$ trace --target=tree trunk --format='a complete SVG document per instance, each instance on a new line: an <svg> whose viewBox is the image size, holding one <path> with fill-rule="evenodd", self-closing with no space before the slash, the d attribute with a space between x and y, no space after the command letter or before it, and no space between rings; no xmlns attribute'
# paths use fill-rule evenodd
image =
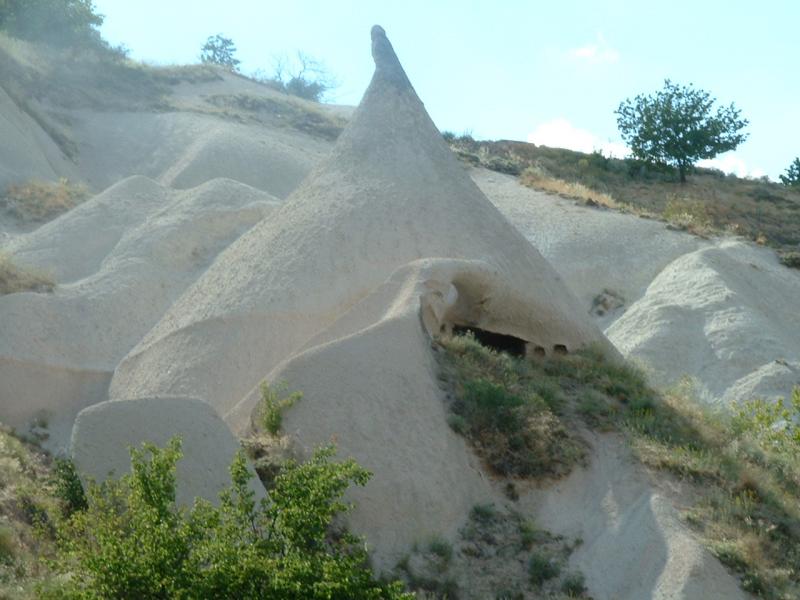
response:
<svg viewBox="0 0 800 600"><path fill-rule="evenodd" d="M687 167L684 163L680 162L678 167L679 169L680 181L681 185L686 183L686 175Z"/></svg>

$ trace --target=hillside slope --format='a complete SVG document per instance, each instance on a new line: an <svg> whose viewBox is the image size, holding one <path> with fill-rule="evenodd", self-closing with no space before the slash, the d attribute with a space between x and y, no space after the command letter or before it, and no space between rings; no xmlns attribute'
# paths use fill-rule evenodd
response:
<svg viewBox="0 0 800 600"><path fill-rule="evenodd" d="M287 379L307 395L284 416L299 455L332 438L377 472L373 482L354 497L361 503L350 524L366 536L383 568L432 534L456 541L474 505L489 503L523 513L554 534L585 540L567 560L585 575L590 594L599 599L746 597L732 576L704 547L680 519L681 490L651 479L616 436L586 433L588 462L562 481L538 481L512 502L505 487L448 423L447 400L430 347L432 335L469 325L550 355L609 339L622 355L644 366L654 382L665 386L692 376L700 399L727 405L759 395L786 397L800 380L800 272L784 268L771 251L733 237L702 239L657 221L577 203L522 186L516 177L458 163L450 156L416 98L402 86L352 118L349 110L296 100L234 74L196 68L156 69L127 63L99 66L89 61L48 80L67 60L0 37L0 60L12 65L8 97L0 97L0 119L14 135L0 137L0 172L7 182L66 177L88 184L94 196L47 224L22 222L0 213L0 246L16 263L52 273L57 285L52 293L23 292L0 296L0 421L42 435L51 448L66 448L77 412L108 399L108 385L126 403L83 415L123 414L132 407L181 399L187 423L199 422L198 398L208 403L241 435L258 428L259 381ZM127 443L136 443L155 422L162 437L169 426L154 412L141 418ZM191 458L200 469L215 446L201 435ZM103 86L91 79L92 67L109 69ZM350 118L354 130L333 143ZM190 482L184 493L205 491Z"/></svg>

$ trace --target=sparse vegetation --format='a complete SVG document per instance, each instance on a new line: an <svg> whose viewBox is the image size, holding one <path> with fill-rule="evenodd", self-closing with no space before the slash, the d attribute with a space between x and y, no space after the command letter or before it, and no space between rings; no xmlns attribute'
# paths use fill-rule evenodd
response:
<svg viewBox="0 0 800 600"><path fill-rule="evenodd" d="M505 394L516 390L518 382L534 376L540 386L560 391L559 404L566 414L572 405L587 426L603 431L614 430L624 433L639 461L653 469L666 472L693 485L698 501L684 512L688 523L698 531L708 548L728 567L738 573L744 589L771 600L786 600L800 596L800 428L800 388L794 390L789 401L774 404L758 400L743 404L732 416L703 409L691 399L691 390L683 386L661 395L650 388L641 372L627 365L608 361L594 348L571 354L522 360L507 358L501 362L510 374L502 382ZM471 354L450 353L451 359L464 363L459 373L469 373L498 364L492 351L471 349ZM573 589L564 593L578 593L577 578ZM478 344L473 340L462 340L458 344Z"/></svg>
<svg viewBox="0 0 800 600"><path fill-rule="evenodd" d="M273 126L283 127L287 126L324 139L335 140L344 128L345 123L344 119L331 115L308 103L290 97L280 97L276 98L243 94L238 94L233 96L213 95L206 99L206 103L223 110L213 114L246 122L267 123Z"/></svg>
<svg viewBox="0 0 800 600"><path fill-rule="evenodd" d="M71 183L68 179L62 178L56 183L33 181L23 184L15 184L9 186L2 201L3 208L19 219L25 222L41 222L50 220L76 206L88 198L88 190L84 185Z"/></svg>
<svg viewBox="0 0 800 600"><path fill-rule="evenodd" d="M54 557L54 543L52 521L59 514L58 503L55 497L50 457L39 448L18 438L7 428L0 426L0 598L26 600L36 598L35 588L44 586L52 578L49 569L40 559Z"/></svg>
<svg viewBox="0 0 800 600"><path fill-rule="evenodd" d="M517 600L540 598L552 599L563 598L562 588L565 580L561 575L575 546L563 538L535 528L532 523L515 512L490 506L474 507L453 544L440 540L422 547L417 546L399 562L395 571L419 597L454 600L462 598L507 598Z"/></svg>
<svg viewBox="0 0 800 600"><path fill-rule="evenodd" d="M52 292L55 286L54 280L46 274L16 264L8 254L0 253L0 296L8 294L23 292L30 292L45 293Z"/></svg>
<svg viewBox="0 0 800 600"><path fill-rule="evenodd" d="M584 460L585 448L574 433L574 427L566 424L570 419L567 402L559 387L552 382L541 379L530 362L486 349L471 335L440 339L444 352L439 353L443 379L452 386L450 409L458 419L450 421L456 432L464 435L493 472L510 477L564 476L575 464Z"/></svg>
<svg viewBox="0 0 800 600"><path fill-rule="evenodd" d="M285 93L320 103L327 93L338 85L335 79L321 62L302 52L298 51L295 57L291 59L284 55L276 57L273 76L269 77L257 76L257 79L266 81Z"/></svg>
<svg viewBox="0 0 800 600"><path fill-rule="evenodd" d="M706 205L689 197L674 194L668 196L667 202L662 214L662 217L673 226L681 229L685 229L699 235L707 234L711 229L711 220L708 209Z"/></svg>
<svg viewBox="0 0 800 600"><path fill-rule="evenodd" d="M762 179L745 179L710 169L695 168L693 176L684 184L679 184L666 166L651 165L639 160L608 158L597 152L590 154L511 141L467 141L455 136L449 143L454 152L464 161L474 165L490 168L493 162L486 157L514 163L521 174L520 182L528 186L575 199L587 205L598 205L644 217L666 220L665 212L669 204L677 199L692 206L694 213L700 215L708 225L697 229L702 235L733 234L761 242L782 252L796 252L800 245L800 188L789 187Z"/></svg>

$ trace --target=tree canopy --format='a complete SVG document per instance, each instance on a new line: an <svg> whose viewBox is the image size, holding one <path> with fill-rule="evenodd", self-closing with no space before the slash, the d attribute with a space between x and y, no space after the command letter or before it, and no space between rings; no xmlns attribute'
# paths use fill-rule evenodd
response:
<svg viewBox="0 0 800 600"><path fill-rule="evenodd" d="M794 159L790 166L787 168L786 173L779 176L780 179L784 186L800 189L800 157Z"/></svg>
<svg viewBox="0 0 800 600"><path fill-rule="evenodd" d="M665 80L664 88L650 95L638 95L633 99L625 99L615 112L619 129L623 139L629 146L634 158L653 164L668 165L678 169L681 182L685 182L688 170L699 160L712 158L721 153L734 149L746 139L748 134L741 131L748 123L733 104L713 110L716 100L708 92L690 85L684 86Z"/></svg>
<svg viewBox="0 0 800 600"><path fill-rule="evenodd" d="M201 50L200 60L205 64L213 64L222 66L232 71L236 71L240 62L235 56L236 51L236 47L232 39L227 38L220 34L217 34L208 38Z"/></svg>
<svg viewBox="0 0 800 600"><path fill-rule="evenodd" d="M104 17L97 12L92 0L0 0L0 29L17 38L48 43L59 46L66 46L88 41L99 41L100 38L96 28L103 24Z"/></svg>

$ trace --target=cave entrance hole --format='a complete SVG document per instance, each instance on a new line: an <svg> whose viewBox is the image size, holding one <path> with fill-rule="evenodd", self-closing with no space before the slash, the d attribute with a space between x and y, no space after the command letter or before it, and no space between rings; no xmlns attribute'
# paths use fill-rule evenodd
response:
<svg viewBox="0 0 800 600"><path fill-rule="evenodd" d="M490 331L470 326L453 325L453 335L464 335L471 332L477 341L483 345L499 352L505 352L512 356L523 357L526 355L526 341L517 337Z"/></svg>

